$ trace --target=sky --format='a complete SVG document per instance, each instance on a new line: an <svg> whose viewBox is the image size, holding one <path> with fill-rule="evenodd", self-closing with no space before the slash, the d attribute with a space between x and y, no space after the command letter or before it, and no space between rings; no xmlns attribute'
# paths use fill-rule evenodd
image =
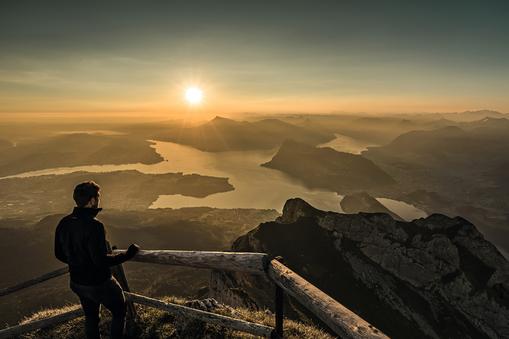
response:
<svg viewBox="0 0 509 339"><path fill-rule="evenodd" d="M261 113L400 112L428 112L491 109L509 113L509 1L260 1L83 1L41 1L5 0L0 3L0 114L45 113L103 113L128 112L141 115L158 114L257 112ZM199 107L189 108L183 98L185 88L192 85L202 88L205 99Z"/></svg>

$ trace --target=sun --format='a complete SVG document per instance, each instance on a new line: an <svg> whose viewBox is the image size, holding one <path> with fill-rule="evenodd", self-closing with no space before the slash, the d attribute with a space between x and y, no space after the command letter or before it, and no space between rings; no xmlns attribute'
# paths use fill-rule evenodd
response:
<svg viewBox="0 0 509 339"><path fill-rule="evenodd" d="M199 105L203 100L203 92L201 88L195 86L191 86L191 87L186 88L185 92L184 97L188 104L192 106Z"/></svg>

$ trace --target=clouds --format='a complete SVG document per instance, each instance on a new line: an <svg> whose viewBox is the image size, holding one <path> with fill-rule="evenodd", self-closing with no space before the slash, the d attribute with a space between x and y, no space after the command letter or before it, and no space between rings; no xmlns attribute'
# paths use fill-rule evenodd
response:
<svg viewBox="0 0 509 339"><path fill-rule="evenodd" d="M0 110L16 107L20 110L39 109L30 98L47 96L43 104L51 106L51 100L72 102L68 109L79 109L80 103L113 106L123 97L123 107L136 106L145 101L163 105L174 96L166 94L188 78L197 75L217 89L218 101L236 103L229 110L243 110L242 101L270 101L307 95L307 101L327 99L329 110L341 109L342 97L402 97L402 102L421 97L421 102L449 93L453 102L458 97L477 97L480 104L495 100L498 105L506 105L500 95L508 89L505 80L509 74L509 24L505 19L509 14L507 2L474 3L470 2L428 2L424 3L363 1L257 1L250 2L228 1L121 1L95 2L39 1L27 2L18 1L0 3Z"/></svg>

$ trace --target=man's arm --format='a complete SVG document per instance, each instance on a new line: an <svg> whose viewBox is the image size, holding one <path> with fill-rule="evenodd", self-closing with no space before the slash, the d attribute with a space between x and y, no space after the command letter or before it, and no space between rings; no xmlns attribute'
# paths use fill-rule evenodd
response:
<svg viewBox="0 0 509 339"><path fill-rule="evenodd" d="M131 259L136 253L136 252L129 251L124 253L114 254L108 254L106 246L105 232L104 227L99 221L94 228L88 242L88 248L89 254L95 266L105 267L113 266L121 264L126 261Z"/></svg>
<svg viewBox="0 0 509 339"><path fill-rule="evenodd" d="M54 253L56 258L61 261L67 264L68 264L68 260L62 248L62 243L61 245L60 238L61 229L60 222L57 227L55 232L54 247Z"/></svg>

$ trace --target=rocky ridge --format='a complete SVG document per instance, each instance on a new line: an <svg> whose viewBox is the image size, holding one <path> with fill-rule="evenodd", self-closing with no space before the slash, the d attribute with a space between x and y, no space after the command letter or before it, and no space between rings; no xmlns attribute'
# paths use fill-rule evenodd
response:
<svg viewBox="0 0 509 339"><path fill-rule="evenodd" d="M397 221L385 213L362 213L351 215L317 210L301 199L290 199L285 205L282 216L271 222L265 223L233 242L233 250L266 252L274 256L283 256L285 264L390 336L397 338L496 338L509 337L509 263L491 243L486 240L473 224L460 217L451 218L437 214L410 222ZM211 279L210 293L221 302L254 306L260 308L273 307L273 285L261 278L240 274L213 272ZM306 317L302 309L291 300L286 305L288 313L297 318Z"/></svg>

